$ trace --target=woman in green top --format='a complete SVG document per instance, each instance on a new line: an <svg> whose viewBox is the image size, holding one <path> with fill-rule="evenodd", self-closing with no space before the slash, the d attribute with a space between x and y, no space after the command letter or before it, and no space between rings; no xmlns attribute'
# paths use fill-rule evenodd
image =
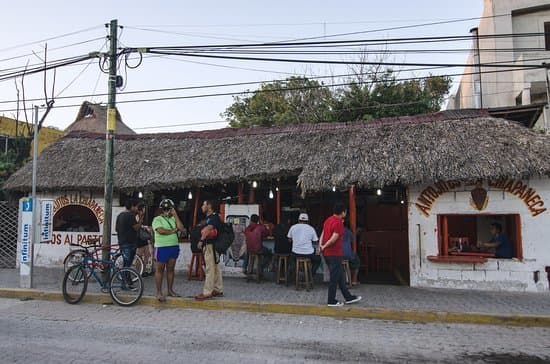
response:
<svg viewBox="0 0 550 364"><path fill-rule="evenodd" d="M160 204L161 214L153 219L152 226L155 235L154 244L155 249L154 254L156 264L155 279L157 291L157 299L161 302L165 302L166 298L162 292L162 288L164 272L166 269L168 296L177 297L181 297L173 289L175 264L179 254L179 247L178 230L183 230L183 225L175 209L175 205L171 199L163 199Z"/></svg>

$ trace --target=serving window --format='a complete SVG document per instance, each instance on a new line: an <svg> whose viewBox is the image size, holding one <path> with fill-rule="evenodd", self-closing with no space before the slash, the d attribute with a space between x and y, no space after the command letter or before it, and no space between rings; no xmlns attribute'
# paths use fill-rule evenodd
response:
<svg viewBox="0 0 550 364"><path fill-rule="evenodd" d="M92 210L87 207L78 205L67 205L56 212L53 218L53 231L70 232L100 232L98 218L94 214Z"/></svg>
<svg viewBox="0 0 550 364"><path fill-rule="evenodd" d="M490 214L485 215L453 214L446 214L444 215L438 215L438 234L439 256L429 259L435 261L480 262L487 261L487 258L503 257L497 256L495 247L487 247L486 244L491 242L493 238L492 228L501 228L501 233L511 246L512 252L512 258L522 258L521 227L520 216L517 214Z"/></svg>

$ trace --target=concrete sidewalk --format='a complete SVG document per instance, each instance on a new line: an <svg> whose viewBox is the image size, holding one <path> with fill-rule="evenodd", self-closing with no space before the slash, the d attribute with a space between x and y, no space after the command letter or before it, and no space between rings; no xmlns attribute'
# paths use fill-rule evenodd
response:
<svg viewBox="0 0 550 364"><path fill-rule="evenodd" d="M145 289L143 303L161 306L215 309L241 309L249 311L279 312L313 314L332 316L341 316L406 320L510 324L542 326L550 326L550 293L519 293L440 289L431 289L384 285L360 285L352 288L352 293L363 296L363 300L358 304L345 309L327 309L327 284L318 282L312 291L296 291L293 286L276 285L272 281L256 282L248 282L242 277L224 277L224 298L200 302L190 299L196 294L202 292L202 282L188 281L183 273L178 273L175 280L175 290L184 297L169 300L168 304L158 304L154 298L155 292L155 285L153 277L144 278ZM35 268L34 273L33 291L19 290L19 271L15 269L0 269L0 296L9 297L23 297L27 295L33 297L60 297L63 274L62 269ZM101 295L97 283L92 279L89 284L87 296L94 297L95 292L98 301L110 300L109 295Z"/></svg>

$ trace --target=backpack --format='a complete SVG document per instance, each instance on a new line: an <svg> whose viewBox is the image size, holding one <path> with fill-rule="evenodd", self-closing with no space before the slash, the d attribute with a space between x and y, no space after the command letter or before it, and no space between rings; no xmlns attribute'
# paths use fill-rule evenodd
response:
<svg viewBox="0 0 550 364"><path fill-rule="evenodd" d="M227 251L232 244L235 238L235 233L234 235L233 227L231 223L221 223L221 227L218 231L217 237L214 243L214 247L215 251L219 254L226 254Z"/></svg>

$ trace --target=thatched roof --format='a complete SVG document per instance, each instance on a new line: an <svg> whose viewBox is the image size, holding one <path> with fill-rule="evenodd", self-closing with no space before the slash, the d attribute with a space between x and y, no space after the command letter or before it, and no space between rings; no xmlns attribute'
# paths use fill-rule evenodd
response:
<svg viewBox="0 0 550 364"><path fill-rule="evenodd" d="M70 133L81 132L102 133L104 134L106 129L107 111L107 107L104 105L96 104L85 101L81 106L74 122L66 128L66 132ZM120 114L117 109L116 119L117 118L115 134L118 135L135 135L136 133L123 122Z"/></svg>
<svg viewBox="0 0 550 364"><path fill-rule="evenodd" d="M481 178L521 178L550 175L550 137L535 132L515 122L494 118L476 111L447 111L434 114L350 123L305 124L278 128L223 129L212 131L165 134L148 134L118 137L115 147L115 188L119 190L156 190L170 188L200 186L256 179L274 179L278 177L297 176L303 191L326 190L334 186L343 188L354 182L360 187L375 187L398 183L405 185L453 180L471 180ZM40 157L38 168L38 189L43 190L74 190L79 189L102 190L104 171L104 136L99 134L67 136L45 150ZM30 163L14 174L5 185L8 190L29 191L31 183Z"/></svg>

